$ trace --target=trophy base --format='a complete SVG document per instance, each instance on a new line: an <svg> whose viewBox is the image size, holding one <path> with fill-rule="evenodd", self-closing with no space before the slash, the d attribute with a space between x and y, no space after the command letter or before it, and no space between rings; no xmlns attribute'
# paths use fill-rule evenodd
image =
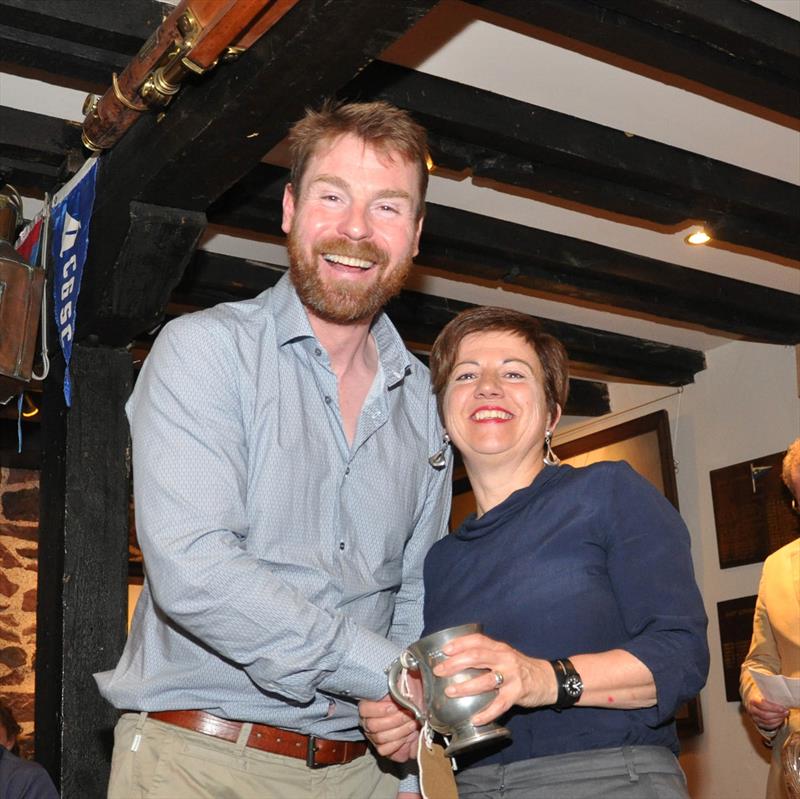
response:
<svg viewBox="0 0 800 799"><path fill-rule="evenodd" d="M457 731L453 736L450 743L444 752L445 756L450 757L471 748L484 745L494 740L501 738L510 737L510 731L503 727L493 724L470 728L467 734L461 734Z"/></svg>

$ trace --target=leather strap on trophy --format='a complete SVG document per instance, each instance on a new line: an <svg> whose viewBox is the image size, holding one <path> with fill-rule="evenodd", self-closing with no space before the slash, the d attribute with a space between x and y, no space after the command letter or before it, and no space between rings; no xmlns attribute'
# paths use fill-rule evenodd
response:
<svg viewBox="0 0 800 799"><path fill-rule="evenodd" d="M220 59L235 57L248 48L295 5L298 0L181 0L121 73L112 75L112 86L100 99L90 94L84 107L85 119L83 123L82 140L87 149L97 152L113 147L143 112L164 108L179 90L182 81L190 74L201 74L213 68Z"/></svg>

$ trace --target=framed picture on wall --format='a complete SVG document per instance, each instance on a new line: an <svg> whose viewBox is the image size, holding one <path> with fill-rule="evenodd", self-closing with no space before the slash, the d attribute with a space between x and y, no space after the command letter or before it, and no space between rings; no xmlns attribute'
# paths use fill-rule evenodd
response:
<svg viewBox="0 0 800 799"><path fill-rule="evenodd" d="M720 568L726 568L763 561L770 554L793 540L800 532L800 521L791 509L791 497L781 478L782 462L786 451L782 451L710 471L710 477Z"/></svg>
<svg viewBox="0 0 800 799"><path fill-rule="evenodd" d="M750 648L753 629L753 621L757 595L753 595L717 602L718 617L721 645L725 691L727 702L740 702L739 683L741 666Z"/></svg>
<svg viewBox="0 0 800 799"><path fill-rule="evenodd" d="M670 436L668 415L666 411L661 410L553 447L561 462L577 467L587 466L598 461L626 461L636 471L651 482L675 507L679 508L677 488Z"/></svg>

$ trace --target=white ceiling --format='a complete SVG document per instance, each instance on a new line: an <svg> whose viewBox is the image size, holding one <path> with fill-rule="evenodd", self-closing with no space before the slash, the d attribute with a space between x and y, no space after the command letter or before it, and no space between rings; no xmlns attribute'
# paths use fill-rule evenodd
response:
<svg viewBox="0 0 800 799"><path fill-rule="evenodd" d="M535 104L714 158L785 181L800 184L800 132L687 91L537 39L531 30L517 24L513 30L494 23L499 19L456 0L445 0L384 55L385 59L435 75ZM699 270L800 294L800 264L733 252L709 246L693 248L683 242L686 231L657 231L633 220L566 209L543 199L474 183L471 178L440 176L433 172L428 197L430 201L584 239ZM421 264L411 278L411 288L472 303L502 305L543 317L703 350L713 349L729 339L608 311L541 299L524 292L453 281ZM83 93L0 73L0 105L80 121ZM272 263L286 263L285 249L278 244L235 237L210 228L201 246L209 250ZM800 21L800 0L758 0L763 5ZM26 216L36 212L39 203L26 199Z"/></svg>

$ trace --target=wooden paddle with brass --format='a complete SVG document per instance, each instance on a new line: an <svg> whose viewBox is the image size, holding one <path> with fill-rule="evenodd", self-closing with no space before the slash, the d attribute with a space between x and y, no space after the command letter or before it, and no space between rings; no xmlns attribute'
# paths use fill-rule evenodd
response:
<svg viewBox="0 0 800 799"><path fill-rule="evenodd" d="M112 85L100 99L90 94L84 107L85 117L82 130L82 141L87 148L96 152L113 147L144 111L163 109L178 91L183 80L190 74L202 74L216 65L221 58L235 57L249 47L296 4L299 0L181 0L120 74L112 74Z"/></svg>

